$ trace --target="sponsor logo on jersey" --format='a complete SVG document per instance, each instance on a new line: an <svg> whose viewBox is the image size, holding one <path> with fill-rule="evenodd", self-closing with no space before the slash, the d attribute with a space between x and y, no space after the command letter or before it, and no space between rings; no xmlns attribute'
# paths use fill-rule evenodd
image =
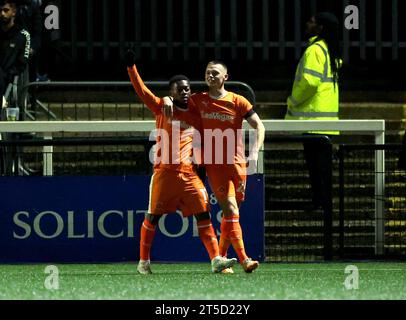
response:
<svg viewBox="0 0 406 320"><path fill-rule="evenodd" d="M201 112L201 117L205 119L218 120L223 122L228 121L233 122L234 120L234 116L225 114L222 114L218 112L209 113L203 112Z"/></svg>

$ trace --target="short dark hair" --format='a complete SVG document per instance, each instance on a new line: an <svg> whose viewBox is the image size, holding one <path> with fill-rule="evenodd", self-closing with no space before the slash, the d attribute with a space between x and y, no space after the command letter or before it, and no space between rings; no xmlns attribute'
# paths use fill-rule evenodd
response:
<svg viewBox="0 0 406 320"><path fill-rule="evenodd" d="M169 87L171 88L173 84L179 81L187 81L189 84L190 82L189 78L184 75L176 75L172 77L169 81Z"/></svg>
<svg viewBox="0 0 406 320"><path fill-rule="evenodd" d="M15 0L0 0L0 6L4 6L4 5L8 4L16 8L17 6L17 1Z"/></svg>
<svg viewBox="0 0 406 320"><path fill-rule="evenodd" d="M317 24L325 26L326 25L332 25L337 26L339 25L339 21L338 19L333 13L329 12L319 12L314 15Z"/></svg>
<svg viewBox="0 0 406 320"><path fill-rule="evenodd" d="M217 64L221 65L225 68L226 72L228 70L227 65L223 62L219 60L213 60L209 62L208 63L207 65L213 64Z"/></svg>

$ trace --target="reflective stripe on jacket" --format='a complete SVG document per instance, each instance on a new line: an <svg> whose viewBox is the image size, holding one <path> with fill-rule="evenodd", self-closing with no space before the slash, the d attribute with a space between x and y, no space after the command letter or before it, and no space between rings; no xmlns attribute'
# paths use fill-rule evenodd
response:
<svg viewBox="0 0 406 320"><path fill-rule="evenodd" d="M291 96L287 100L288 109L285 119L296 120L338 120L339 104L339 91L337 82L334 86L332 71L330 65L330 59L326 43L322 40L316 41L316 37L312 37L309 42L310 44L304 53L297 68ZM326 132L316 132L312 131L313 133L332 134L340 134L336 131Z"/></svg>

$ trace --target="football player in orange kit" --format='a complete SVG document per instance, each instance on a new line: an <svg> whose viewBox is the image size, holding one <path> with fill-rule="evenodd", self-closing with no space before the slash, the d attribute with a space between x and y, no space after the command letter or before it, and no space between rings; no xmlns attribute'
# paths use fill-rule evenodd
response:
<svg viewBox="0 0 406 320"><path fill-rule="evenodd" d="M188 101L191 111L200 115L202 123L204 148L204 162L211 187L218 201L223 212L223 218L221 224L221 234L219 246L221 255L226 256L228 248L232 245L245 272L250 273L258 267L260 263L249 258L245 251L241 227L239 221L239 208L244 198L246 184L247 166L242 130L242 123L244 118L256 132L254 143L251 147L248 162L256 167L259 151L264 141L265 129L262 122L247 99L232 92L226 91L224 85L228 77L227 68L225 64L219 61L210 61L206 67L205 80L209 88L208 92L193 94ZM173 104L165 100L165 113L169 118L173 113ZM226 273L233 273L232 268L222 271Z"/></svg>
<svg viewBox="0 0 406 320"><path fill-rule="evenodd" d="M182 117L187 117L187 102L191 92L189 79L182 75L175 76L169 82L171 96L175 105L173 119L166 118L162 112L163 99L156 97L145 85L140 76L134 63L135 59L133 51L128 51L125 56L128 73L134 88L139 97L154 114L158 131L157 145L154 161L154 172L151 178L149 207L141 228L140 247L140 259L137 269L140 274L152 274L150 266L150 251L157 223L162 215L180 209L184 216L194 215L197 221L198 232L211 260L212 270L215 274L237 263L237 259L228 259L220 255L217 238L210 219L208 197L207 192L195 169L195 165L190 161L193 153L192 141L194 128L182 121ZM189 120L196 126L199 126L199 122L194 122L193 118Z"/></svg>

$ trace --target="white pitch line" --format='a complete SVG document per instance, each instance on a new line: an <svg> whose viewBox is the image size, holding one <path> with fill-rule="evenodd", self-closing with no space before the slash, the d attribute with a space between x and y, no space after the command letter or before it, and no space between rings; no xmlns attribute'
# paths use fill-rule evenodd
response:
<svg viewBox="0 0 406 320"><path fill-rule="evenodd" d="M278 271L342 271L345 269L277 269L273 270L269 270L273 272ZM406 271L406 267L405 269L368 269L358 268L359 271Z"/></svg>

